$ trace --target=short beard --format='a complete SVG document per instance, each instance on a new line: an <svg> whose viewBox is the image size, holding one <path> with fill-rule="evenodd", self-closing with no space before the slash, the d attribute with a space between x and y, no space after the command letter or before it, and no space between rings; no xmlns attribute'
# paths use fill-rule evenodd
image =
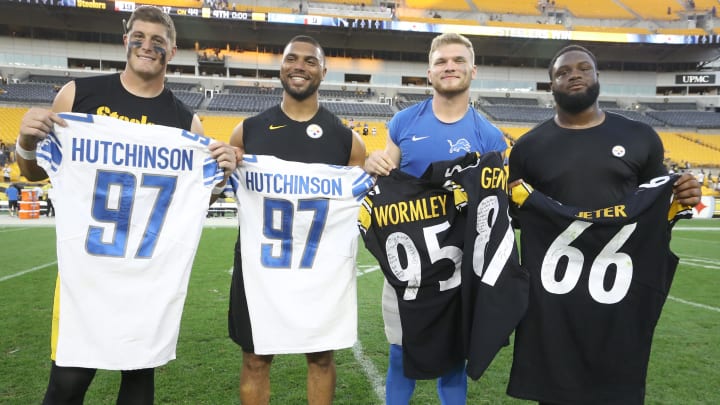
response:
<svg viewBox="0 0 720 405"><path fill-rule="evenodd" d="M310 84L304 91L298 91L292 88L288 85L287 80L281 80L281 84L286 94L287 94L295 100L301 102L305 100L314 94L318 89L319 85Z"/></svg>
<svg viewBox="0 0 720 405"><path fill-rule="evenodd" d="M430 83L433 88L435 94L439 94L449 99L464 93L465 92L469 89L469 85L466 87L458 89L454 89L450 90L444 89L439 86L434 86Z"/></svg>
<svg viewBox="0 0 720 405"><path fill-rule="evenodd" d="M570 94L564 92L556 91L551 92L558 107L570 114L577 114L585 110L595 104L598 98L600 90L599 82L595 82L594 84L588 87L586 91L582 93Z"/></svg>

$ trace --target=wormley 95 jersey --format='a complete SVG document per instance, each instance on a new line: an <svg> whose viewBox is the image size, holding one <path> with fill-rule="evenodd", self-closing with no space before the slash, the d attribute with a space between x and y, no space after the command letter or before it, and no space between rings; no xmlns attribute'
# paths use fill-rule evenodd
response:
<svg viewBox="0 0 720 405"><path fill-rule="evenodd" d="M642 404L644 399L646 375L653 333L672 282L678 259L670 250L671 225L679 218L691 216L691 211L671 202L673 184L677 176L662 176L638 187L635 192L616 204L592 210L563 205L522 185L512 188L512 200L521 205L517 213L521 226L521 245L523 264L531 273L530 301L527 314L518 327L515 338L514 355L508 391L512 396L544 402L570 404Z"/></svg>
<svg viewBox="0 0 720 405"><path fill-rule="evenodd" d="M462 251L464 244L464 217L461 211L467 203L467 197L461 188L451 186L447 189L425 179L415 177L396 169L387 176L378 177L376 185L364 200L357 220L367 249L375 256L388 282L396 292L402 330L403 366L406 377L418 379L438 378L464 361L460 292Z"/></svg>
<svg viewBox="0 0 720 405"><path fill-rule="evenodd" d="M245 154L243 162L233 174L233 183L239 184L236 189L240 227L241 266L243 286L236 293L245 297L233 297L233 301L241 302L246 299L247 313L249 325L235 325L245 333L249 328L254 354L309 353L351 347L357 339L357 310L355 265L357 250L357 212L360 202L374 181L361 168L323 164L287 161L271 156ZM233 308L232 311L243 312L244 308Z"/></svg>
<svg viewBox="0 0 720 405"><path fill-rule="evenodd" d="M405 375L412 378L432 378L440 376L463 360L467 360L467 374L474 379L479 378L508 339L527 308L528 275L519 265L513 230L510 226L505 173L499 152L484 154L468 153L457 159L433 162L419 180L396 170L388 176L379 178L377 186L366 198L360 213L359 222L367 248L377 259L388 281L397 290L402 328Z"/></svg>
<svg viewBox="0 0 720 405"><path fill-rule="evenodd" d="M60 114L68 124L67 128L58 126L38 146L38 163L50 177L54 190L59 278L53 322L53 357L59 366L67 366L121 370L155 367L174 359L181 314L192 264L205 218L212 186L223 179L222 172L207 150L211 139L179 129L155 125L134 124L108 117L79 114Z"/></svg>

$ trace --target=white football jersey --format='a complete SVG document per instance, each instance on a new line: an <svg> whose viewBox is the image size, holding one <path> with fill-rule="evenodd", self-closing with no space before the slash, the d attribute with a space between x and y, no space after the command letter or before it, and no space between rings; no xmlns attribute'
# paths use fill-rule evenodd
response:
<svg viewBox="0 0 720 405"><path fill-rule="evenodd" d="M372 179L361 168L292 162L265 155L245 155L243 164L235 172L239 186L237 190L243 277L255 354L307 353L351 347L357 339L357 308L355 267L358 231L356 221L359 205L366 192L372 185Z"/></svg>
<svg viewBox="0 0 720 405"><path fill-rule="evenodd" d="M203 226L212 187L222 179L222 172L207 150L211 139L179 129L156 125L134 124L108 117L79 114L60 114L68 123L67 127L58 126L38 147L38 164L45 169L53 184L56 225L59 280L54 309L58 322L53 325L53 357L58 365L115 370L139 369L160 366L175 358L175 350L190 271Z"/></svg>

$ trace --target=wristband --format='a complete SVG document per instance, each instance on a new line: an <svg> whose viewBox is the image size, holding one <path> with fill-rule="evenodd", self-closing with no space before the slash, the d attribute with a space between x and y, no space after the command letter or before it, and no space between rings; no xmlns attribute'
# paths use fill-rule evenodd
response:
<svg viewBox="0 0 720 405"><path fill-rule="evenodd" d="M26 160L36 160L36 151L34 150L27 150L23 148L20 144L20 141L18 136L18 139L16 143L15 154Z"/></svg>
<svg viewBox="0 0 720 405"><path fill-rule="evenodd" d="M212 195L219 195L223 193L225 188L224 184L223 186L215 186L212 190Z"/></svg>

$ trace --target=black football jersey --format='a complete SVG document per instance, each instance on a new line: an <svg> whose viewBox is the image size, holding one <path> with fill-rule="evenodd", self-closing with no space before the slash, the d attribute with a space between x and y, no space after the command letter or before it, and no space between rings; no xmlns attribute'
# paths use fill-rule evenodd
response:
<svg viewBox="0 0 720 405"><path fill-rule="evenodd" d="M379 177L375 187L364 199L359 216L359 227L366 247L376 258L387 280L397 293L402 332L403 361L405 376L416 379L433 379L445 374L464 360L463 341L461 331L461 299L460 294L461 266L465 217L460 210L464 204L464 195L460 189L449 190L394 169L388 176Z"/></svg>
<svg viewBox="0 0 720 405"><path fill-rule="evenodd" d="M465 190L467 197L465 236L465 245L462 263L462 285L461 289L464 345L466 352L468 377L479 379L500 349L509 342L509 337L525 313L528 303L529 277L527 271L520 267L514 232L511 226L508 211L508 200L506 192L507 177L500 154L495 151L481 155L470 153L463 157L454 160L437 162L430 165L424 176L434 182L443 183L451 179Z"/></svg>
<svg viewBox="0 0 720 405"><path fill-rule="evenodd" d="M538 192L519 187L512 189L513 200L521 204L518 214L522 225L521 248L523 264L530 272L530 299L527 314L517 328L508 394L516 397L544 402L570 404L643 404L646 375L653 333L672 282L678 259L670 250L671 227L675 219L689 216L689 210L675 210L675 204L671 204L672 186L677 176L662 176L640 186L620 202L603 208L585 209L563 205Z"/></svg>

